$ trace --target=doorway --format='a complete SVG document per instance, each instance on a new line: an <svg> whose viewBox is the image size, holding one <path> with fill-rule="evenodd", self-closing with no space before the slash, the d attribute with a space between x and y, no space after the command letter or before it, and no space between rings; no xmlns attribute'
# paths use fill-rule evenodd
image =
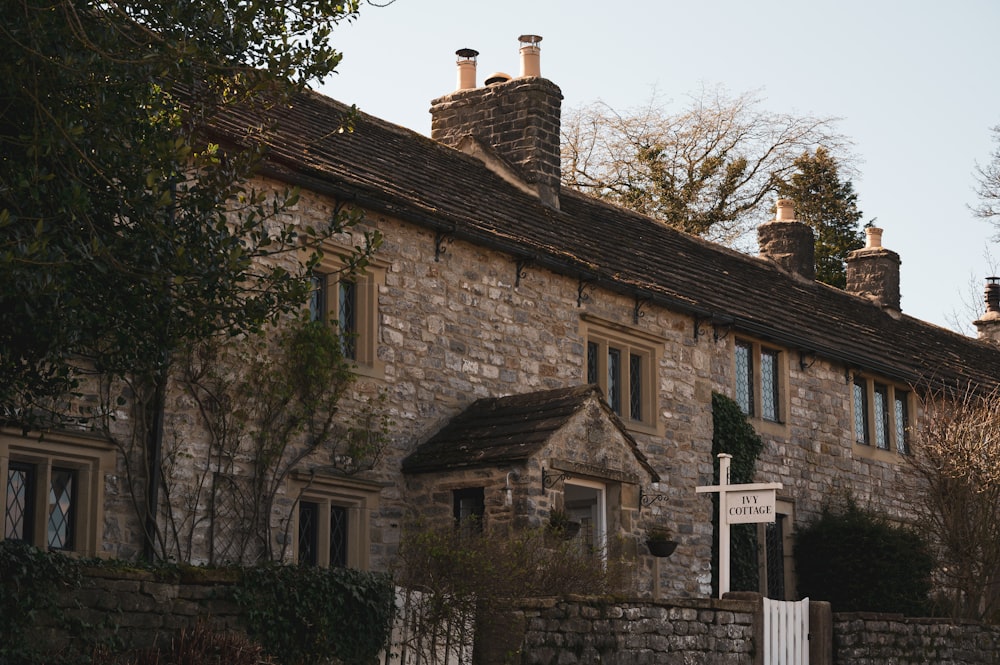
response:
<svg viewBox="0 0 1000 665"><path fill-rule="evenodd" d="M565 482L564 491L565 510L570 519L581 524L580 533L575 537L584 550L599 555L602 560L606 560L607 533L606 484L574 478Z"/></svg>

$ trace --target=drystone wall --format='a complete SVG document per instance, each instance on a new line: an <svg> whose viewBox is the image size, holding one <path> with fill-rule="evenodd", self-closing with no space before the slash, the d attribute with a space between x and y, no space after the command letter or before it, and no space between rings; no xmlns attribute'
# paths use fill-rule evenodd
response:
<svg viewBox="0 0 1000 665"><path fill-rule="evenodd" d="M83 577L81 587L60 596L58 603L70 622L90 626L87 639L94 644L114 644L129 648L168 647L180 630L193 628L199 621L208 621L221 630L242 630L239 607L232 599L233 574L227 572L196 569L169 581L145 571L133 571L92 569ZM40 638L56 652L66 645L68 638L64 630L42 616L35 626Z"/></svg>
<svg viewBox="0 0 1000 665"><path fill-rule="evenodd" d="M620 602L570 598L565 600L539 600L524 604L518 614L525 628L520 662L526 665L568 665L588 663L602 663L606 665L641 665L655 663L699 663L703 665L749 665L753 664L755 602L731 600L689 600L665 602Z"/></svg>
<svg viewBox="0 0 1000 665"><path fill-rule="evenodd" d="M885 615L861 613L838 613L833 616L834 662L838 665L880 665L886 663L901 665L933 664L938 665L992 665L1000 662L1000 626L990 626L975 622L963 622L945 619L904 618L900 615Z"/></svg>

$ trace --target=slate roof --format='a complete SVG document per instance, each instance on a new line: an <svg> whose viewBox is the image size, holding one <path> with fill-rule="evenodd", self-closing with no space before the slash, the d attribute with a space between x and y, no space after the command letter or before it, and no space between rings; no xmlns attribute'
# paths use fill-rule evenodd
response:
<svg viewBox="0 0 1000 665"><path fill-rule="evenodd" d="M657 221L563 188L558 211L503 181L478 160L404 128L359 112L352 132L336 131L348 107L316 93L306 92L280 113L281 128L261 133L270 151L264 173L446 234L511 254L513 282L515 258L697 317L701 333L713 334L713 322L723 334L732 329L905 382L929 381L938 384L973 383L992 388L1000 379L1000 349L905 315L896 318L864 299L818 282L807 283L791 278L764 259L745 255L674 230ZM250 111L230 111L213 119L211 132L218 139L242 141L266 124Z"/></svg>
<svg viewBox="0 0 1000 665"><path fill-rule="evenodd" d="M563 427L591 399L601 406L609 420L613 422L640 463L656 481L658 476L639 449L637 443L607 406L598 386L583 385L496 398L484 398L477 400L403 460L402 467L404 473L418 473L469 468L495 467L500 465L525 462L539 452L553 435Z"/></svg>

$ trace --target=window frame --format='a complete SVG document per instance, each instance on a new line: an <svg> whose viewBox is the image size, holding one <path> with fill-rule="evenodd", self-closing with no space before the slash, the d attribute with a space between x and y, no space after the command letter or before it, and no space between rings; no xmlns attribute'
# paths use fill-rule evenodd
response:
<svg viewBox="0 0 1000 665"><path fill-rule="evenodd" d="M789 411L788 400L789 377L788 364L788 352L776 346L741 336L736 338L733 345L733 385L734 397L748 418L765 426L778 427L786 427ZM768 364L773 370L773 384L767 392L764 385L765 358L774 358ZM739 383L742 379L745 383L749 401L747 409L740 399ZM748 367L745 372L741 370L739 359L740 349L746 349L748 356ZM764 417L765 412L773 412L773 417Z"/></svg>
<svg viewBox="0 0 1000 665"><path fill-rule="evenodd" d="M312 272L313 292L309 302L310 318L335 323L339 329L342 323L341 308L342 282L352 283L356 307L353 313L353 330L347 331L351 338L345 341L345 357L352 362L358 374L378 378L384 378L384 362L379 359L378 350L380 335L379 290L384 285L389 263L372 258L365 267L352 274L345 273L347 264L343 257L350 253L350 249L339 247L324 246L322 258Z"/></svg>
<svg viewBox="0 0 1000 665"><path fill-rule="evenodd" d="M851 414L853 449L871 455L904 455L910 452L910 430L913 424L913 392L908 388L864 373L856 373L852 378ZM878 395L883 395L884 407L879 411ZM906 422L899 423L899 410ZM864 436L859 428L864 426ZM859 408L865 410L859 414Z"/></svg>
<svg viewBox="0 0 1000 665"><path fill-rule="evenodd" d="M658 412L657 373L663 340L646 332L585 314L581 318L581 335L583 339L583 379L589 383L596 383L604 395L609 406L619 417L628 429L649 433L659 433L661 424ZM609 357L611 349L619 353L617 388L618 411L609 401ZM638 365L640 372L639 383L633 383L634 369ZM592 368L591 349L595 349L597 363ZM633 401L636 384L640 389L639 400ZM596 382L591 381L591 368L596 372Z"/></svg>
<svg viewBox="0 0 1000 665"><path fill-rule="evenodd" d="M105 476L115 475L117 456L111 442L95 437L72 433L49 433L24 436L0 429L0 476L4 484L4 491L0 493L0 541L7 537L7 492L8 472L13 467L33 468L34 481L31 489L30 523L25 530L28 542L39 548L96 557L103 543L104 486ZM48 531L51 509L50 494L52 470L72 472L73 476L70 522L65 547L50 547Z"/></svg>
<svg viewBox="0 0 1000 665"><path fill-rule="evenodd" d="M334 507L345 510L347 518L345 567L366 571L370 566L371 534L371 513L378 509L381 485L375 482L358 479L323 475L297 471L292 474L291 489L296 496L295 505L289 519L289 541L292 545L291 559L298 563L300 556L300 519L302 504L315 504L317 508L317 529L315 563L318 567L329 568L331 564L331 520Z"/></svg>

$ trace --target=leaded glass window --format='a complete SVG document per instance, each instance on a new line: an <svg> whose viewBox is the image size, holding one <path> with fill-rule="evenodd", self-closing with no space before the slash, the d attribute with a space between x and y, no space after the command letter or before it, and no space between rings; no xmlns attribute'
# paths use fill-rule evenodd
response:
<svg viewBox="0 0 1000 665"><path fill-rule="evenodd" d="M778 351L761 349L761 418L772 421L779 421L778 363Z"/></svg>
<svg viewBox="0 0 1000 665"><path fill-rule="evenodd" d="M309 311L310 321L322 321L326 320L327 302L327 282L328 276L325 274L316 273L311 276L311 289L309 304Z"/></svg>
<svg viewBox="0 0 1000 665"><path fill-rule="evenodd" d="M599 384L599 354L600 350L598 344L594 342L588 342L587 347L587 382L590 384Z"/></svg>
<svg viewBox="0 0 1000 665"><path fill-rule="evenodd" d="M870 444L868 425L868 404L866 384L865 380L856 380L854 384L854 412L855 430L856 442L868 445Z"/></svg>
<svg viewBox="0 0 1000 665"><path fill-rule="evenodd" d="M653 425L651 419L656 412L653 386L655 350L628 338L606 337L588 330L584 371L587 382L598 386L602 391L609 407L614 413L630 424Z"/></svg>
<svg viewBox="0 0 1000 665"><path fill-rule="evenodd" d="M607 371L608 369L607 388L607 398L609 406L614 413L620 416L622 415L621 406L621 351L616 348L609 347L608 352Z"/></svg>
<svg viewBox="0 0 1000 665"><path fill-rule="evenodd" d="M72 470L53 467L51 472L48 502L49 513L47 527L47 543L50 549L71 549L73 545L76 473Z"/></svg>
<svg viewBox="0 0 1000 665"><path fill-rule="evenodd" d="M735 398L744 413L750 416L754 415L754 405L752 345L737 341L735 349L736 373Z"/></svg>
<svg viewBox="0 0 1000 665"><path fill-rule="evenodd" d="M319 504L312 502L301 501L299 505L298 544L298 560L300 564L312 566L318 565L318 546Z"/></svg>
<svg viewBox="0 0 1000 665"><path fill-rule="evenodd" d="M898 452L905 454L909 454L908 429L908 418L907 395L906 391L895 391L894 406L896 446Z"/></svg>
<svg viewBox="0 0 1000 665"><path fill-rule="evenodd" d="M354 360L356 356L357 312L357 285L354 281L342 280L339 283L338 314L338 321L343 341L343 352L344 357Z"/></svg>
<svg viewBox="0 0 1000 665"><path fill-rule="evenodd" d="M888 391L886 386L882 385L876 384L874 390L874 413L875 435L875 444L878 449L889 450L889 423L888 400Z"/></svg>
<svg viewBox="0 0 1000 665"><path fill-rule="evenodd" d="M346 567L348 554L348 509L342 506L331 505L330 510L330 567Z"/></svg>
<svg viewBox="0 0 1000 665"><path fill-rule="evenodd" d="M636 354L630 354L629 381L629 398L630 416L632 420L638 421L642 421L642 357Z"/></svg>
<svg viewBox="0 0 1000 665"><path fill-rule="evenodd" d="M4 534L4 539L32 542L33 537L35 469L33 465L10 462L8 468L6 487L6 502Z"/></svg>

